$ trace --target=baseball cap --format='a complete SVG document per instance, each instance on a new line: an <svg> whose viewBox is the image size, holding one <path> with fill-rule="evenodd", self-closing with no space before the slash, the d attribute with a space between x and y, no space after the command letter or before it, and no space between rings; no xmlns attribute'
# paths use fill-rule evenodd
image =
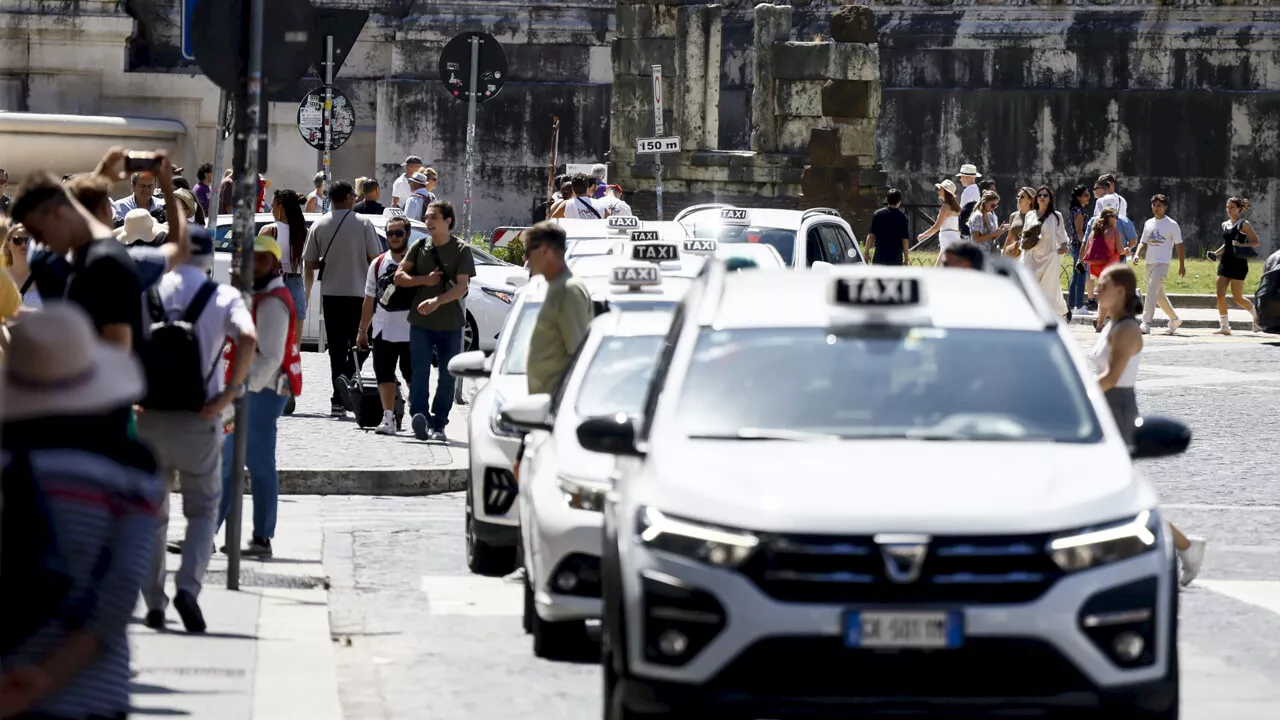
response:
<svg viewBox="0 0 1280 720"><path fill-rule="evenodd" d="M254 247L255 253L269 253L274 256L277 261L281 261L282 257L282 250L276 239L266 235L260 235L255 238Z"/></svg>
<svg viewBox="0 0 1280 720"><path fill-rule="evenodd" d="M1099 214L1104 210L1109 208L1114 210L1119 211L1120 205L1118 196L1113 193L1105 195L1098 199L1095 214Z"/></svg>
<svg viewBox="0 0 1280 720"><path fill-rule="evenodd" d="M407 156L403 164L406 166L415 164L418 165L423 165L424 163L421 157L415 155Z"/></svg>
<svg viewBox="0 0 1280 720"><path fill-rule="evenodd" d="M211 255L215 252L212 237L205 227L192 223L188 223L188 232L192 248L192 252L193 256L200 256Z"/></svg>

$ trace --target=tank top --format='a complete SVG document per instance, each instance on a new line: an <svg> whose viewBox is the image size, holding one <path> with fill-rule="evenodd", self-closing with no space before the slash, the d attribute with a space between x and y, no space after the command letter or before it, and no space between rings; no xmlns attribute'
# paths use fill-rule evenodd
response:
<svg viewBox="0 0 1280 720"><path fill-rule="evenodd" d="M943 220L939 233L939 241L942 248L945 249L963 240L959 228L959 215L952 215Z"/></svg>
<svg viewBox="0 0 1280 720"><path fill-rule="evenodd" d="M1090 358L1094 365L1097 372L1101 373L1108 367L1111 353L1111 336L1116 324L1114 320L1109 320L1090 354ZM1122 374L1115 384L1115 388L1134 388L1139 370L1142 352L1140 350L1130 358ZM1136 318L1130 317L1121 321L1130 320L1137 322Z"/></svg>
<svg viewBox="0 0 1280 720"><path fill-rule="evenodd" d="M1228 261L1228 262L1236 258L1238 249L1235 245L1234 242L1247 242L1248 238L1244 234L1240 228L1244 221L1243 218L1233 223L1228 222L1224 224L1223 236L1224 246L1219 260Z"/></svg>

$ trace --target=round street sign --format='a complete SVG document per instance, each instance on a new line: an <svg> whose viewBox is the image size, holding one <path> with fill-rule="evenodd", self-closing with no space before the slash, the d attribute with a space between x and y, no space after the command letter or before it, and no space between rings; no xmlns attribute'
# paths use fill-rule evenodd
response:
<svg viewBox="0 0 1280 720"><path fill-rule="evenodd" d="M460 34L451 39L441 52L439 63L439 73L447 91L458 100L466 101L470 99L469 94L471 66L472 38L478 38L480 43L476 92L476 103L482 103L495 97L502 90L508 71L507 58L500 43L491 35L474 31Z"/></svg>
<svg viewBox="0 0 1280 720"><path fill-rule="evenodd" d="M326 92L323 86L309 92L298 106L298 129L304 141L317 150L324 150L324 109L326 98ZM348 98L334 87L332 91L333 105L332 109L330 150L340 148L350 137L354 130L355 120L354 110Z"/></svg>
<svg viewBox="0 0 1280 720"><path fill-rule="evenodd" d="M269 95L288 89L305 74L316 54L319 41L311 0L272 0L264 4L264 25L262 55L263 93ZM200 68L221 89L235 93L247 70L247 49L242 37L244 10L250 0L197 0L191 20L191 38L195 57Z"/></svg>

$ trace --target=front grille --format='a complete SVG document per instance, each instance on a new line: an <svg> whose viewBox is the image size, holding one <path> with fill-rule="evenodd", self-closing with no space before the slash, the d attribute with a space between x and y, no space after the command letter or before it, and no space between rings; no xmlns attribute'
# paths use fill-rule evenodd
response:
<svg viewBox="0 0 1280 720"><path fill-rule="evenodd" d="M748 693L755 697L896 698L1046 698L1064 694L1093 692L1095 688L1075 667L1051 646L1037 640L1018 638L967 638L964 647L951 650L925 651L877 651L846 648L840 638L816 637L767 638L752 645L711 681L709 691L723 693Z"/></svg>
<svg viewBox="0 0 1280 720"><path fill-rule="evenodd" d="M1045 592L1063 574L1044 550L1048 535L983 537L932 537L917 579L909 582L894 582L889 576L880 547L868 536L794 535L763 535L758 551L742 570L767 594L777 599L791 602L942 603L952 602L994 604L1030 602Z"/></svg>
<svg viewBox="0 0 1280 720"><path fill-rule="evenodd" d="M483 507L486 515L504 515L509 511L517 497L517 488L512 471L503 468L485 467L483 478Z"/></svg>

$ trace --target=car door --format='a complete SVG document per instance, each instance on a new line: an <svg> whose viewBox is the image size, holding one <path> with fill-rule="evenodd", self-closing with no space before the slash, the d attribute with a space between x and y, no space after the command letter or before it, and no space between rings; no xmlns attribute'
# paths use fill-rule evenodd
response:
<svg viewBox="0 0 1280 720"><path fill-rule="evenodd" d="M818 226L822 240L823 248L827 256L827 261L833 264L857 264L862 263L862 258L851 236L842 226L834 223L824 223Z"/></svg>
<svg viewBox="0 0 1280 720"><path fill-rule="evenodd" d="M797 257L795 267L801 267L800 259L803 259L805 267L812 267L815 262L821 261L830 263L834 262L828 256L826 247L827 241L822 232L822 224L811 224L803 231L804 243L797 243L796 253L804 253L803 258Z"/></svg>

